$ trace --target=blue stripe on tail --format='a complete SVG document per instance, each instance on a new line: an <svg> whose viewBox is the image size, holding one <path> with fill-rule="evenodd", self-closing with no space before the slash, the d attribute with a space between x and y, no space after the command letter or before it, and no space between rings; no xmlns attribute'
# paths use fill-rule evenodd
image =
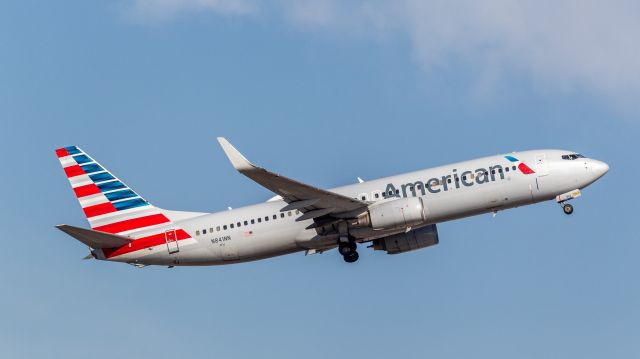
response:
<svg viewBox="0 0 640 359"><path fill-rule="evenodd" d="M111 181L113 182L109 182L98 184L97 185L103 193L104 192L119 189L126 188L126 187L122 182L118 181Z"/></svg>
<svg viewBox="0 0 640 359"><path fill-rule="evenodd" d="M115 201L127 198L136 197L137 195L131 190L129 189L125 189L127 190L124 190L108 193L105 194L109 201Z"/></svg>
<svg viewBox="0 0 640 359"><path fill-rule="evenodd" d="M104 169L98 165L96 164L87 164L87 165L80 166L84 172L88 174L90 173L104 171Z"/></svg>
<svg viewBox="0 0 640 359"><path fill-rule="evenodd" d="M96 183L98 182L102 182L115 179L112 175L107 172L103 172L101 173L89 175L90 179L94 182Z"/></svg>
<svg viewBox="0 0 640 359"><path fill-rule="evenodd" d="M120 202L112 203L115 208L119 211L147 205L149 204L141 198L137 198L135 199L127 200Z"/></svg>

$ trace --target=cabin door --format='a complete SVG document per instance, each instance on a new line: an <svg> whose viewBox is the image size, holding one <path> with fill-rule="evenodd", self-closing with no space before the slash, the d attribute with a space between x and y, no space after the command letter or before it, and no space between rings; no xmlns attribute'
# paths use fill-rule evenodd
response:
<svg viewBox="0 0 640 359"><path fill-rule="evenodd" d="M170 254L176 253L179 252L179 249L177 237L176 230L167 230L169 231L165 231L165 238L167 246L168 252Z"/></svg>
<svg viewBox="0 0 640 359"><path fill-rule="evenodd" d="M544 154L537 154L535 157L535 161L536 171L537 177L541 177L545 176L549 174L548 164L546 160L546 155Z"/></svg>

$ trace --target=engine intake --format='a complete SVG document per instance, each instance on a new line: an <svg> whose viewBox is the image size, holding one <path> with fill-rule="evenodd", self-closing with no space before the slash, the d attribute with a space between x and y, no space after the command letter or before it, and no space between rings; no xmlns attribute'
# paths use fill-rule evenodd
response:
<svg viewBox="0 0 640 359"><path fill-rule="evenodd" d="M435 224L426 226L404 233L394 235L378 239L373 241L373 246L374 250L384 250L389 254L396 254L415 250L434 245L439 243L437 228Z"/></svg>
<svg viewBox="0 0 640 359"><path fill-rule="evenodd" d="M358 225L363 226L368 226L376 230L387 229L385 230L404 228L424 224L427 219L427 210L424 205L421 197L409 197L386 202L377 203L371 206L366 214L358 218Z"/></svg>

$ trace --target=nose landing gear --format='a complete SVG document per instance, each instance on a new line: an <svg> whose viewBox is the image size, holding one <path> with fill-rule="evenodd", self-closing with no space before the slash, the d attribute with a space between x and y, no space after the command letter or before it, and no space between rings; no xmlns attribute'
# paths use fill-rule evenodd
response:
<svg viewBox="0 0 640 359"><path fill-rule="evenodd" d="M563 210L565 214L570 215L572 214L574 210L572 205L567 203L566 203L564 204L563 205Z"/></svg>
<svg viewBox="0 0 640 359"><path fill-rule="evenodd" d="M573 206L570 204L566 203L566 201L576 198L581 196L581 192L578 188L569 192L556 196L556 202L557 202L561 205L562 205L564 213L568 215L572 214L573 212Z"/></svg>

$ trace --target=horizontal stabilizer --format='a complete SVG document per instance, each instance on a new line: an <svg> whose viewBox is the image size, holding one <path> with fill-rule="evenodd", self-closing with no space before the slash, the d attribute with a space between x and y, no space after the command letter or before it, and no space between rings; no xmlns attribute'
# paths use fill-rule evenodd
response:
<svg viewBox="0 0 640 359"><path fill-rule="evenodd" d="M94 249L103 248L115 248L133 242L131 238L83 228L62 224L55 227L67 234Z"/></svg>

